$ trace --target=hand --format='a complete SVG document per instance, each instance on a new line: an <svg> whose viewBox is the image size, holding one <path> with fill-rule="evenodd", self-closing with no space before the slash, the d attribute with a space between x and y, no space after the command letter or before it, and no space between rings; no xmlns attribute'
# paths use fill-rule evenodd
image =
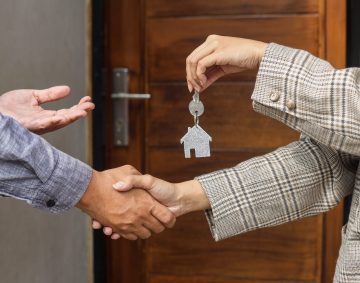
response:
<svg viewBox="0 0 360 283"><path fill-rule="evenodd" d="M33 90L27 89L10 91L0 96L0 112L15 119L26 128L35 133L41 134L59 129L81 118L86 116L87 112L94 109L94 105L89 96L83 97L79 102L79 104L68 109L54 110L45 110L40 105L44 103L61 99L69 95L70 91L70 88L66 86L57 86L48 89L40 90Z"/></svg>
<svg viewBox="0 0 360 283"><path fill-rule="evenodd" d="M194 211L204 210L210 207L209 201L203 189L197 180L193 180L175 184L167 182L149 175L129 175L119 182L113 185L114 189L120 192L128 191L134 188L142 188L152 195L155 199L169 208L177 217Z"/></svg>
<svg viewBox="0 0 360 283"><path fill-rule="evenodd" d="M245 70L258 68L266 48L267 44L263 42L239 38L214 35L209 35L205 42L195 49L186 59L186 68L187 80L189 92L192 92L194 88L198 91L203 91L214 82L220 78L228 74L240 72Z"/></svg>
<svg viewBox="0 0 360 283"><path fill-rule="evenodd" d="M144 189L148 192L157 200L169 208L177 217L188 213L194 211L202 210L210 208L210 204L206 195L199 182L195 180L193 180L176 184L170 183L154 177L150 175L130 175L113 185L114 189L122 193L132 189L135 187ZM114 233L110 227L105 227L103 232L107 235L112 235L113 240L119 237L115 234L111 234ZM96 221L93 221L93 227L97 229L101 228L101 224Z"/></svg>
<svg viewBox="0 0 360 283"><path fill-rule="evenodd" d="M174 225L176 220L174 215L166 207L159 203L144 190L135 189L131 191L119 194L111 187L117 180L124 179L127 174L132 171L137 175L137 170L130 166L124 166L118 168L100 172L94 171L92 179L87 190L77 206L79 208L95 219L99 220L102 224L112 228L114 232L127 239L134 240L138 238L145 239L151 236L151 232L158 233L163 231L165 227L170 228Z"/></svg>

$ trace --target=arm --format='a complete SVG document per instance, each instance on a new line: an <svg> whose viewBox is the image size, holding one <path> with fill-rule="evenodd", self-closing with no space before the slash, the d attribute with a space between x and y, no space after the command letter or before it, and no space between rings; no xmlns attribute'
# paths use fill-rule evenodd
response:
<svg viewBox="0 0 360 283"><path fill-rule="evenodd" d="M54 212L60 212L68 209L72 207L78 202L85 191L90 181L92 175L92 171L90 167L79 161L50 146L44 139L30 132L18 124L14 119L0 114L0 142L1 146L0 157L1 164L0 169L0 194L19 199L25 200L34 207L40 208Z"/></svg>
<svg viewBox="0 0 360 283"><path fill-rule="evenodd" d="M347 195L352 193L358 161L353 160L351 156L342 154L330 148L315 142L308 138L302 138L301 140L290 144L266 155L254 158L244 162L235 167L204 175L197 178L204 189L210 201L212 209L206 212L209 224L214 238L218 240L238 234L260 228L278 225L306 217L319 214L327 211L334 207Z"/></svg>
<svg viewBox="0 0 360 283"><path fill-rule="evenodd" d="M335 149L354 155L360 156L360 106L360 68L351 68L340 70L335 69L327 62L316 57L305 51L246 39L212 35L189 55L186 63L187 79L190 91L194 88L201 91L205 89L222 76L250 69L256 69L260 66L258 73L254 92L252 96L255 110L278 120L316 140Z"/></svg>
<svg viewBox="0 0 360 283"><path fill-rule="evenodd" d="M148 238L152 232L160 232L166 227L173 227L175 219L171 212L153 199L150 195L141 190L135 190L126 195L115 194L111 186L118 178L122 178L128 174L134 174L138 171L129 166L100 172L93 170L85 164L54 148L39 136L30 132L11 118L0 114L0 194L27 201L31 206L54 212L62 212L76 205L79 208L91 216L100 220L127 239Z"/></svg>
<svg viewBox="0 0 360 283"><path fill-rule="evenodd" d="M178 216L193 211L205 209L211 231L215 240L219 240L259 228L273 226L327 211L336 206L341 199L352 192L358 161L353 160L350 156L339 153L325 146L312 142L308 137L263 156L254 158L244 162L233 168L225 169L198 177L194 180L177 184L173 184L148 176L128 176L121 182L115 185L116 189L121 191L128 190L134 186L147 189L151 195L167 206Z"/></svg>
<svg viewBox="0 0 360 283"><path fill-rule="evenodd" d="M359 129L360 123L360 68L351 68L339 70L333 68L329 63L314 56L307 52L271 43L267 48L261 62L254 91L252 96L254 109L259 112L276 119L320 142L333 148L353 155L360 156L360 133Z"/></svg>

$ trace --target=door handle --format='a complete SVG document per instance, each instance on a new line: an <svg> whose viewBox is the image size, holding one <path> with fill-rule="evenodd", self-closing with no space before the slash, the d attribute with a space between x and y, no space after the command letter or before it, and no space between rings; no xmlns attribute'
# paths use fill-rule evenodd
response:
<svg viewBox="0 0 360 283"><path fill-rule="evenodd" d="M151 98L151 94L131 93L128 92L129 86L129 70L126 68L114 68L113 71L113 92L111 96L113 100L113 144L116 146L128 146L129 144L129 102L128 104L129 99L140 100L147 100Z"/></svg>

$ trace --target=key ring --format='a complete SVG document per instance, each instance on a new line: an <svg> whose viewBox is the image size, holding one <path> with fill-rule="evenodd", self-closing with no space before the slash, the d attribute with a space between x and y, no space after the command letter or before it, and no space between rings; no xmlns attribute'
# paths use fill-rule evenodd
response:
<svg viewBox="0 0 360 283"><path fill-rule="evenodd" d="M197 128L199 124L199 118L198 113L199 112L195 111L194 119L194 123Z"/></svg>

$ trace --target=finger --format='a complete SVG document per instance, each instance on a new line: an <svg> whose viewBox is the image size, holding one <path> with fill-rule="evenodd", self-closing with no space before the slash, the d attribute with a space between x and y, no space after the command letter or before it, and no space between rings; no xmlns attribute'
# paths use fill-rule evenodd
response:
<svg viewBox="0 0 360 283"><path fill-rule="evenodd" d="M134 166L130 165L124 165L118 168L118 169L122 171L120 172L124 174L122 175L142 175Z"/></svg>
<svg viewBox="0 0 360 283"><path fill-rule="evenodd" d="M70 93L70 88L67 86L56 86L47 89L41 90L35 90L34 89L33 94L39 104L43 104L44 103L58 100L63 98L69 95Z"/></svg>
<svg viewBox="0 0 360 283"><path fill-rule="evenodd" d="M138 239L138 238L135 234L131 233L123 234L125 233L120 233L120 235L121 237L126 239L129 240L133 240L133 241Z"/></svg>
<svg viewBox="0 0 360 283"><path fill-rule="evenodd" d="M179 206L175 206L177 207L168 207L168 208L175 216L176 217L180 216L181 214L181 210Z"/></svg>
<svg viewBox="0 0 360 283"><path fill-rule="evenodd" d="M74 106L69 109L71 110L82 110L87 112L93 110L95 108L95 104L89 101L87 101L85 102L79 103L78 105L74 105Z"/></svg>
<svg viewBox="0 0 360 283"><path fill-rule="evenodd" d="M45 118L35 121L32 125L27 126L28 129L33 132L38 134L42 134L53 130L59 128L62 122L62 117L54 116Z"/></svg>
<svg viewBox="0 0 360 283"><path fill-rule="evenodd" d="M193 79L197 82L202 86L205 84L205 81L202 81L198 74L197 69L198 71L198 66L202 59L210 55L215 51L217 46L216 42L210 42L209 44L205 45L192 55L191 60L194 63L192 64L191 65L191 72Z"/></svg>
<svg viewBox="0 0 360 283"><path fill-rule="evenodd" d="M61 123L62 127L67 125L77 120L86 116L87 114L88 113L84 110L80 109L63 109L56 111L55 115L62 118L62 122Z"/></svg>
<svg viewBox="0 0 360 283"><path fill-rule="evenodd" d="M123 180L118 182L113 185L113 188L118 191L126 191L130 190L135 187L137 188L141 188L147 190L151 190L156 179L153 176L149 175L132 175L125 177Z"/></svg>
<svg viewBox="0 0 360 283"><path fill-rule="evenodd" d="M220 67L216 67L206 73L206 79L207 77L204 87L203 85L203 90L205 90L207 88L216 81L225 75L224 71Z"/></svg>
<svg viewBox="0 0 360 283"><path fill-rule="evenodd" d="M207 78L206 74L209 69L211 70L209 71L207 75L211 74L211 71L214 70L221 71L219 70L223 70L217 66L216 63L218 62L219 56L217 53L214 53L201 59L197 65L196 74L200 79L203 83L203 87L205 85L208 78ZM222 74L225 75L225 73Z"/></svg>
<svg viewBox="0 0 360 283"><path fill-rule="evenodd" d="M103 233L108 236L112 235L113 233L113 232L112 228L108 227L104 227L103 229Z"/></svg>
<svg viewBox="0 0 360 283"><path fill-rule="evenodd" d="M187 83L188 91L191 93L193 91L193 87L190 81L188 80L187 79Z"/></svg>
<svg viewBox="0 0 360 283"><path fill-rule="evenodd" d="M93 99L89 96L85 96L84 98L83 96L80 100L78 104L81 104L87 102L91 102L92 100Z"/></svg>
<svg viewBox="0 0 360 283"><path fill-rule="evenodd" d="M195 90L200 91L201 87L199 82L196 81L195 77L195 73L193 71L193 65L196 64L192 61L191 57L189 60L188 58L187 65L188 66L187 71L188 75L187 76L187 81L190 82L190 83Z"/></svg>
<svg viewBox="0 0 360 283"><path fill-rule="evenodd" d="M186 60L186 74L188 89L190 93L192 92L196 85L196 84L193 77L192 78L191 65L191 59L194 54L205 45L207 44L206 40L204 43L199 46L194 50L190 53Z"/></svg>
<svg viewBox="0 0 360 283"><path fill-rule="evenodd" d="M154 217L148 217L148 218L144 224L145 227L151 231L158 234L164 231L166 227L158 220Z"/></svg>
<svg viewBox="0 0 360 283"><path fill-rule="evenodd" d="M167 208L159 203L156 205L155 205L151 212L153 216L157 218L164 226L168 228L172 228L175 224L176 222L176 218L174 214Z"/></svg>
<svg viewBox="0 0 360 283"><path fill-rule="evenodd" d="M117 240L121 238L121 236L119 234L115 233L114 232L111 236L112 241L113 240Z"/></svg>
<svg viewBox="0 0 360 283"><path fill-rule="evenodd" d="M143 239L147 239L151 237L151 231L145 227L143 226L139 228L138 228L135 234L135 235L139 237L137 238Z"/></svg>
<svg viewBox="0 0 360 283"><path fill-rule="evenodd" d="M48 111L50 112L54 112L53 114L49 113L48 115L53 115L53 116L40 119L39 119L31 125L28 129L36 133L40 133L41 134L59 129L66 126L71 123L85 116L86 116L86 112L82 110L76 110L71 113L67 113L63 111L59 113L59 111Z"/></svg>
<svg viewBox="0 0 360 283"><path fill-rule="evenodd" d="M95 220L93 220L92 223L92 228L96 230L102 228L102 225L100 224L101 223Z"/></svg>
<svg viewBox="0 0 360 283"><path fill-rule="evenodd" d="M190 67L188 63L188 60L186 60L186 73L187 83L188 89L190 93L193 91L194 87L191 77Z"/></svg>

